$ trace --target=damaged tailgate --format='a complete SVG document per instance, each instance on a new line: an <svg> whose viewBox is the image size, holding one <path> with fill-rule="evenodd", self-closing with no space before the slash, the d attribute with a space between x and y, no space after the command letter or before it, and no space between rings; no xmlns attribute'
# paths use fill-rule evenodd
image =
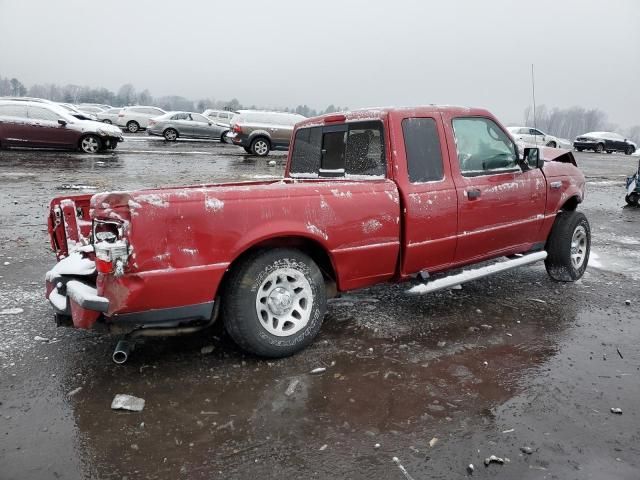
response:
<svg viewBox="0 0 640 480"><path fill-rule="evenodd" d="M90 217L90 201L92 194L81 195L66 197L58 197L52 200L50 204L48 222L48 229L52 248L59 260L69 255L70 251L77 246L86 245L90 236L92 223Z"/></svg>

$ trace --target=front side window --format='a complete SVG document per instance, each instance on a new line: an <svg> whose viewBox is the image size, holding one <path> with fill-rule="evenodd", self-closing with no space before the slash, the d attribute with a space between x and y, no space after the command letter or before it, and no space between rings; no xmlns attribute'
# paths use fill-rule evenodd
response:
<svg viewBox="0 0 640 480"><path fill-rule="evenodd" d="M359 176L380 177L384 176L386 169L383 129L382 124L376 120L371 122L357 122L341 125L335 125L323 127L312 127L298 129L296 133L290 170L293 176L308 177L340 177Z"/></svg>
<svg viewBox="0 0 640 480"><path fill-rule="evenodd" d="M407 118L402 121L402 125L406 155L408 173L410 182L417 183L442 180L444 178L441 148L439 137L435 120L432 118Z"/></svg>
<svg viewBox="0 0 640 480"><path fill-rule="evenodd" d="M30 106L28 109L29 118L36 120L52 121L56 121L61 117L58 114L48 109L41 107Z"/></svg>
<svg viewBox="0 0 640 480"><path fill-rule="evenodd" d="M187 120L189 119L189 115L186 113L177 113L171 117L171 120Z"/></svg>
<svg viewBox="0 0 640 480"><path fill-rule="evenodd" d="M193 113L191 115L191 119L194 121L202 123L209 123L209 120L205 117L199 114Z"/></svg>
<svg viewBox="0 0 640 480"><path fill-rule="evenodd" d="M456 145L461 173L465 176L483 175L519 169L515 146L509 137L491 119L479 117L454 118L452 123L455 136Z"/></svg>

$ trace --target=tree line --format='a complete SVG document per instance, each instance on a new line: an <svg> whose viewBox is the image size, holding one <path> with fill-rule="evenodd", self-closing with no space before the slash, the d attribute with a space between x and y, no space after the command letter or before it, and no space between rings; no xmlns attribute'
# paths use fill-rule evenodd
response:
<svg viewBox="0 0 640 480"><path fill-rule="evenodd" d="M609 122L606 113L598 109L586 109L582 107L575 106L567 108L549 108L545 105L536 106L535 118L534 122L533 108L529 105L524 112L524 118L525 126L536 127L544 132L555 136L572 140L579 135L589 132L598 131L608 131L617 132L640 145L640 125L625 128L621 128Z"/></svg>
<svg viewBox="0 0 640 480"><path fill-rule="evenodd" d="M0 96L26 96L46 99L58 102L74 104L89 103L107 104L115 107L120 107L132 105L143 105L156 106L168 111L203 111L210 108L215 109L237 110L244 109L259 109L257 105L244 105L236 98L229 100L217 100L212 98L200 99L195 101L181 96L173 95L157 97L152 96L148 88L138 91L133 85L128 83L123 85L115 92L105 88L96 88L71 84L59 85L53 83L35 84L27 87L16 78L7 78L0 76ZM295 107L286 107L278 109L287 112L294 112L309 117L326 113L332 113L343 109L339 106L329 105L325 110L316 110L306 105L299 105Z"/></svg>

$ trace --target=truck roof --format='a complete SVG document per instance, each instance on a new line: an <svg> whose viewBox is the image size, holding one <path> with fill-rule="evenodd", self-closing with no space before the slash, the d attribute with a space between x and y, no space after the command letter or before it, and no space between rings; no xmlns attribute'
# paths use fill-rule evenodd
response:
<svg viewBox="0 0 640 480"><path fill-rule="evenodd" d="M339 123L343 121L368 120L376 120L383 119L391 113L397 112L414 116L431 115L435 113L448 112L461 115L470 116L477 115L493 117L486 109L471 107L444 105L433 105L428 105L408 107L371 107L343 112L330 113L315 117L310 118L298 123L298 127L323 124L331 122Z"/></svg>

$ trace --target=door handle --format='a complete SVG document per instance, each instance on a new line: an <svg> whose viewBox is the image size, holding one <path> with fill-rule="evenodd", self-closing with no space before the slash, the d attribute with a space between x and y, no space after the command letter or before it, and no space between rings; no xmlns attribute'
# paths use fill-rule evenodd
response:
<svg viewBox="0 0 640 480"><path fill-rule="evenodd" d="M478 189L471 189L466 191L467 195L467 198L470 200L475 200L480 197L481 191Z"/></svg>

